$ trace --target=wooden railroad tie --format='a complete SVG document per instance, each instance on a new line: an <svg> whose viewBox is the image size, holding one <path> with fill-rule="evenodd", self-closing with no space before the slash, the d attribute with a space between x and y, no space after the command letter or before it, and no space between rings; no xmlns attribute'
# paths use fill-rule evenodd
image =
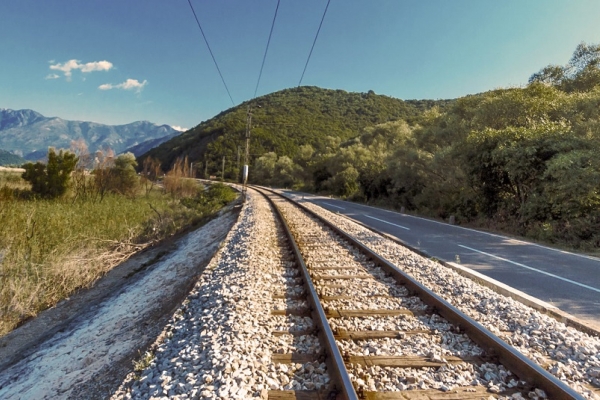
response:
<svg viewBox="0 0 600 400"><path fill-rule="evenodd" d="M302 300L306 299L306 294L304 294L304 292L300 294L296 294L290 295L283 293L279 292L272 295L272 298L275 299L297 300Z"/></svg>
<svg viewBox="0 0 600 400"><path fill-rule="evenodd" d="M315 274L315 275L311 277L315 280L345 280L360 279L364 280L373 279L373 276L368 274L346 275L319 275Z"/></svg>
<svg viewBox="0 0 600 400"><path fill-rule="evenodd" d="M272 363L285 364L299 363L303 364L318 361L324 357L320 354L293 353L288 353L284 354L272 354Z"/></svg>
<svg viewBox="0 0 600 400"><path fill-rule="evenodd" d="M444 360L435 360L429 357L417 356L373 356L345 355L343 360L347 363L365 366L367 367L374 366L397 368L410 368L414 369L427 368L438 368L450 364L473 363L479 365L483 364L484 360L477 356L462 357L450 356L441 357ZM289 353L283 354L272 354L272 362L280 364L303 363L314 362L323 359L324 355L320 354Z"/></svg>
<svg viewBox="0 0 600 400"><path fill-rule="evenodd" d="M401 338L405 336L424 335L432 335L435 333L430 330L419 330L399 331L395 330L387 331L347 331L343 329L339 329L333 333L336 340L363 340L389 338ZM290 335L292 336L315 335L317 331L313 328L299 331L279 330L272 332L273 336L279 336Z"/></svg>
<svg viewBox="0 0 600 400"><path fill-rule="evenodd" d="M269 390L267 399L272 400L330 400L329 391L305 390L292 391L290 390Z"/></svg>
<svg viewBox="0 0 600 400"><path fill-rule="evenodd" d="M339 329L334 333L335 339L340 340L367 340L371 339L394 338L401 338L405 336L424 335L433 335L433 331L429 330L421 330L399 331L395 330L389 331L348 331L341 329Z"/></svg>
<svg viewBox="0 0 600 400"><path fill-rule="evenodd" d="M304 308L294 309L277 310L273 310L271 311L271 315L283 315L290 316L288 315L299 316L310 316L310 309L307 307Z"/></svg>
<svg viewBox="0 0 600 400"><path fill-rule="evenodd" d="M368 366L374 366L398 368L435 368L451 364L458 364L467 362L479 365L484 363L483 359L477 356L464 357L448 356L443 356L443 360L439 361L428 357L418 356L358 356L348 355L350 356L344 356L344 362L370 367Z"/></svg>
<svg viewBox="0 0 600 400"><path fill-rule="evenodd" d="M493 395L485 386L478 386L476 387L461 387L445 392L437 389L398 391L380 392L360 391L361 399L370 400L475 400L486 399ZM509 396L515 392L515 390L508 391L500 394ZM292 396L287 399L293 399Z"/></svg>
<svg viewBox="0 0 600 400"><path fill-rule="evenodd" d="M420 314L418 311L412 311L408 309L397 309L393 310L381 309L354 310L334 309L330 309L326 308L325 313L327 318L345 318L356 317L379 316L381 317L386 316L408 316L413 317Z"/></svg>
<svg viewBox="0 0 600 400"><path fill-rule="evenodd" d="M358 296L340 295L334 295L330 296L321 296L320 300L325 301L346 300L355 300L358 298L362 299L375 298L396 298L396 297L388 295L378 295L366 296L362 296L356 295Z"/></svg>
<svg viewBox="0 0 600 400"><path fill-rule="evenodd" d="M368 400L479 400L483 398L487 398L493 394L484 387L479 386L477 387L468 387L458 388L445 392L436 389L422 390L399 391L379 392L361 391L360 393L363 399ZM325 391L312 391L308 390L288 391L268 390L268 400L325 400L329 399L329 392ZM501 393L510 395L513 391L509 393Z"/></svg>
<svg viewBox="0 0 600 400"><path fill-rule="evenodd" d="M350 318L355 317L378 316L382 317L389 316L407 316L412 317L425 314L425 311L404 309L369 309L363 310L361 309L357 310L335 309L325 308L325 314L327 318ZM307 306L306 308L275 310L271 310L271 315L285 315L306 316L310 316L310 310Z"/></svg>

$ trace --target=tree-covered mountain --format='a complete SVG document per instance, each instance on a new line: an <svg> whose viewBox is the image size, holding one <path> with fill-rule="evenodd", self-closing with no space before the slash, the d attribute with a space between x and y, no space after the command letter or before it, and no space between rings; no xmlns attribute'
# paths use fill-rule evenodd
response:
<svg viewBox="0 0 600 400"><path fill-rule="evenodd" d="M332 90L313 87L300 87L280 91L266 95L227 110L207 121L151 150L142 157L151 156L160 160L164 170L169 169L176 159L187 156L191 162L199 164L208 161L208 171L213 174L221 170L223 156L226 160L226 175L232 178L237 175L238 157L243 162L247 114L250 106L252 115L251 147L250 151L251 161L268 152L275 152L292 157L299 151L300 146L308 144L317 149L323 149L330 145L331 140L345 140L359 135L364 128L377 124L400 119L413 123L419 119L422 112L436 106L444 109L452 100L413 100L405 101L373 93L353 93L340 90Z"/></svg>
<svg viewBox="0 0 600 400"><path fill-rule="evenodd" d="M0 149L0 166L5 166L9 165L14 166L19 166L26 162L26 160L21 157L14 154L10 152Z"/></svg>
<svg viewBox="0 0 600 400"><path fill-rule="evenodd" d="M307 146L291 158L281 153L271 152L257 158L251 177L254 182L281 187L296 187L408 210L441 218L454 215L459 223L466 222L545 241L560 242L572 246L597 251L600 247L600 61L600 45L579 45L566 66L550 66L533 75L528 85L520 88L499 89L459 98L443 110L434 108L423 113L417 125L401 120L388 122L365 128L359 136L320 151Z"/></svg>
<svg viewBox="0 0 600 400"><path fill-rule="evenodd" d="M46 117L32 110L22 110L0 109L0 148L11 152L29 160L37 160L45 157L49 147L64 148L69 148L72 140L84 140L90 152L109 147L118 154L131 147L146 141L160 138L180 133L168 125L157 125L147 121L139 121L123 125L108 125L91 122L73 121L66 120L56 117Z"/></svg>
<svg viewBox="0 0 600 400"><path fill-rule="evenodd" d="M256 99L251 103L253 120L250 172L249 182L332 194L351 199L400 208L440 218L455 216L456 220L528 237L596 251L600 246L600 46L581 43L565 66L550 65L533 74L527 86L494 90L449 101L403 101L371 93L351 93L307 87L285 90ZM150 152L168 168L175 158L188 155L193 162L209 160L208 173L218 176L225 156L226 178L236 179L237 147L243 145L246 116L249 103L225 112Z"/></svg>

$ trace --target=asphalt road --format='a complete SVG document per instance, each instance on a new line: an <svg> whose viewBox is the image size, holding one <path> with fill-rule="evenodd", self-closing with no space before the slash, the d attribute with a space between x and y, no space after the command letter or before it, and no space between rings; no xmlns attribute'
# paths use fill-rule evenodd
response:
<svg viewBox="0 0 600 400"><path fill-rule="evenodd" d="M399 213L329 198L296 192L286 191L286 194L296 197L301 197L331 211L343 214L366 225L394 236L411 246L431 256L445 261L456 262L555 306L564 311L584 320L590 320L596 324L600 323L600 259L564 251L506 237Z"/></svg>

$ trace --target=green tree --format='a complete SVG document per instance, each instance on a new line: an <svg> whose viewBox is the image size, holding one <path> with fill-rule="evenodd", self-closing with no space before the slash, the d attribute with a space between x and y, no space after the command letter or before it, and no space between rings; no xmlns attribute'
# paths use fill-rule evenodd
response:
<svg viewBox="0 0 600 400"><path fill-rule="evenodd" d="M136 159L133 153L128 152L123 154L118 155L114 161L114 165L111 169L110 173L111 177L111 190L118 193L131 196L136 194L138 184L138 180L135 168L137 165Z"/></svg>
<svg viewBox="0 0 600 400"><path fill-rule="evenodd" d="M253 171L251 169L249 172L249 180L252 182L261 183L267 185L273 184L273 179L275 172L275 165L278 158L276 152L268 152L257 159L254 166Z"/></svg>
<svg viewBox="0 0 600 400"><path fill-rule="evenodd" d="M286 156L279 157L274 166L273 184L278 187L291 188L299 184L298 178L301 174L301 168L294 163L292 159Z"/></svg>
<svg viewBox="0 0 600 400"><path fill-rule="evenodd" d="M360 173L349 163L344 163L341 167L343 168L324 183L325 189L335 194L345 197L349 197L355 195L359 190L358 178Z"/></svg>
<svg viewBox="0 0 600 400"><path fill-rule="evenodd" d="M57 155L55 149L51 147L48 151L48 160L47 164L39 162L35 163L29 163L24 165L25 172L22 175L23 179L32 184L32 192L44 198L55 198L64 195L67 191L71 174L77 165L78 159L75 154L68 151L60 150Z"/></svg>
<svg viewBox="0 0 600 400"><path fill-rule="evenodd" d="M544 68L530 77L529 82L539 82L554 86L568 92L584 92L592 90L600 84L600 44L587 44L582 41L577 47L566 66L549 65Z"/></svg>
<svg viewBox="0 0 600 400"><path fill-rule="evenodd" d="M566 77L566 72L564 67L556 65L548 65L538 72L533 74L529 79L529 83L538 82L549 85L560 87L563 83Z"/></svg>
<svg viewBox="0 0 600 400"><path fill-rule="evenodd" d="M298 175L297 180L303 184L304 190L314 190L313 178L314 170L314 161L315 149L309 144L299 146L299 150L293 160L295 164L299 167L296 171Z"/></svg>

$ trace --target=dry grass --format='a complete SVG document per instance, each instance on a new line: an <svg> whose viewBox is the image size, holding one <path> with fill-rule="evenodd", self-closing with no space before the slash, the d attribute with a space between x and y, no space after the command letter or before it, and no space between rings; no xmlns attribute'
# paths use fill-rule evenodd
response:
<svg viewBox="0 0 600 400"><path fill-rule="evenodd" d="M145 196L130 198L118 195L107 195L102 202L63 200L27 200L11 197L0 198L0 335L7 333L24 320L55 304L80 288L87 287L115 266L148 245L206 217L214 208L184 206L181 201L156 190ZM6 177L0 171L0 192L13 188L23 189L22 183Z"/></svg>

